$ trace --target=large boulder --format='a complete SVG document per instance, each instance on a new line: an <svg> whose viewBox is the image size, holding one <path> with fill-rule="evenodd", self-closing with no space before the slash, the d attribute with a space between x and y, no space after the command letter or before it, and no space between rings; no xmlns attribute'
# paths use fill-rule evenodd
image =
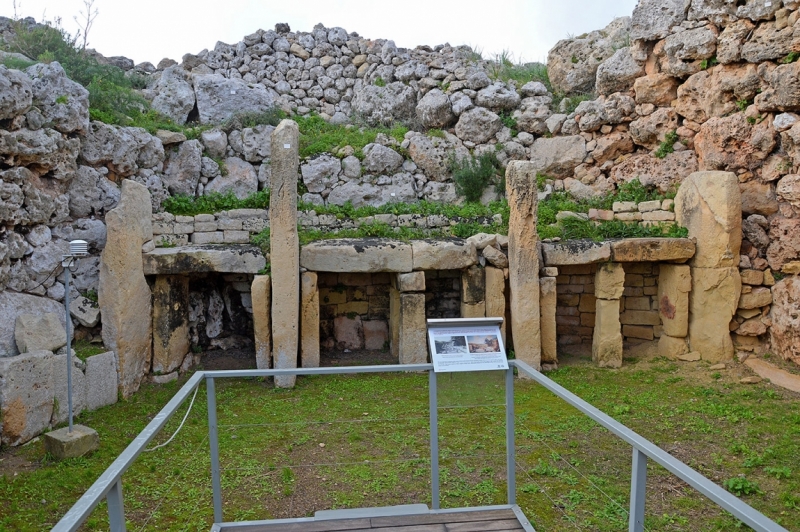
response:
<svg viewBox="0 0 800 532"><path fill-rule="evenodd" d="M776 191L781 198L796 207L800 207L800 175L796 174L789 174L780 179L777 184Z"/></svg>
<svg viewBox="0 0 800 532"><path fill-rule="evenodd" d="M511 110L519 106L520 100L520 96L513 87L507 87L503 82L498 82L478 90L475 102L479 106L487 108L497 112Z"/></svg>
<svg viewBox="0 0 800 532"><path fill-rule="evenodd" d="M453 121L455 117L450 99L441 89L436 88L431 90L422 97L416 107L416 117L425 128L442 128L446 127Z"/></svg>
<svg viewBox="0 0 800 532"><path fill-rule="evenodd" d="M793 360L800 365L800 314L798 310L800 306L800 277L795 275L786 278L776 283L772 290L773 299L770 314L772 325L770 329L770 337L772 350L787 360Z"/></svg>
<svg viewBox="0 0 800 532"><path fill-rule="evenodd" d="M522 131L538 135L549 133L548 119L553 115L551 110L552 98L547 95L529 96L522 100L520 108L513 113L513 117L517 122L517 127Z"/></svg>
<svg viewBox="0 0 800 532"><path fill-rule="evenodd" d="M739 184L740 188L742 200L742 212L745 214L759 214L765 216L769 216L778 212L779 207L776 195L775 187L768 183L764 183L757 180L752 180Z"/></svg>
<svg viewBox="0 0 800 532"><path fill-rule="evenodd" d="M166 162L162 180L171 194L176 195L180 194L194 196L201 177L203 147L199 140L191 140L182 143L176 151L171 152Z"/></svg>
<svg viewBox="0 0 800 532"><path fill-rule="evenodd" d="M15 327L14 334L17 347L21 353L40 351L55 351L66 345L66 332L58 315L54 313L36 314L24 314L18 315L15 321Z"/></svg>
<svg viewBox="0 0 800 532"><path fill-rule="evenodd" d="M353 182L347 182L333 189L327 199L328 203L332 205L343 205L349 201L356 208L367 205L372 206L377 206L384 203L383 199L382 188L378 186L368 183L361 184Z"/></svg>
<svg viewBox="0 0 800 532"><path fill-rule="evenodd" d="M38 351L9 358L0 358L0 420L0 442L5 445L15 446L25 443L45 430L50 424L53 411L54 386L53 377L53 354L48 351Z"/></svg>
<svg viewBox="0 0 800 532"><path fill-rule="evenodd" d="M195 75L193 81L196 101L201 124L211 124L220 123L237 114L248 113L262 113L274 108L274 95L261 84L250 84L240 79L228 78L218 74Z"/></svg>
<svg viewBox="0 0 800 532"><path fill-rule="evenodd" d="M666 74L677 77L685 77L700 71L702 67L702 61L712 58L716 49L716 34L707 27L702 27L672 34L665 39L660 56L661 70Z"/></svg>
<svg viewBox="0 0 800 532"><path fill-rule="evenodd" d="M0 292L0 316L4 316L0 323L0 358L14 356L20 353L15 341L15 327L17 319L20 315L42 316L49 313L57 316L61 332L66 327L64 306L57 302L47 298L5 290Z"/></svg>
<svg viewBox="0 0 800 532"><path fill-rule="evenodd" d="M695 268L726 268L737 267L739 263L739 254L742 236L741 223L741 196L736 175L730 172L715 172L707 171L694 173L684 180L675 198L675 211L677 223L688 229L689 236L696 239L696 253L689 263Z"/></svg>
<svg viewBox="0 0 800 532"><path fill-rule="evenodd" d="M152 108L179 124L184 124L195 105L195 95L192 87L188 80L187 72L179 65L173 65L163 71L155 89L157 94L151 103Z"/></svg>
<svg viewBox="0 0 800 532"><path fill-rule="evenodd" d="M322 154L308 161L300 167L303 182L309 192L314 193L319 193L332 186L338 182L342 169L341 161L337 158L329 154Z"/></svg>
<svg viewBox="0 0 800 532"><path fill-rule="evenodd" d="M766 70L765 75L766 80L769 85L764 91L755 96L755 104L760 112L791 111L800 110L800 61L778 66L772 70Z"/></svg>
<svg viewBox="0 0 800 532"><path fill-rule="evenodd" d="M0 155L5 164L11 166L34 166L43 173L50 173L53 178L59 181L68 181L72 179L77 168L76 160L81 146L81 141L77 138L67 138L57 131L49 128L33 130L23 129L12 131L0 130Z"/></svg>
<svg viewBox="0 0 800 532"><path fill-rule="evenodd" d="M32 225L39 224L52 224L64 221L69 216L69 197L65 194L57 195L57 190L50 190L38 176L24 167L16 167L0 173L0 220L14 224Z"/></svg>
<svg viewBox="0 0 800 532"><path fill-rule="evenodd" d="M685 20L686 8L684 0L643 0L637 4L630 19L630 40L654 41L665 38L669 35L672 28L679 25Z"/></svg>
<svg viewBox="0 0 800 532"><path fill-rule="evenodd" d="M695 138L695 149L698 155L701 170L720 170L735 171L741 169L748 169L753 170L759 167L775 147L777 134L772 125L772 119L768 118L756 124L750 124L745 116L741 112L725 117L714 117L704 123Z"/></svg>
<svg viewBox="0 0 800 532"><path fill-rule="evenodd" d="M102 214L116 205L119 200L119 187L94 168L87 166L80 166L69 186L69 207L71 216L75 218L82 218L94 214Z"/></svg>
<svg viewBox="0 0 800 532"><path fill-rule="evenodd" d="M753 63L761 63L766 61L782 59L796 49L798 43L794 36L794 30L793 26L778 28L775 22L766 22L756 26L756 27L742 47L741 56L743 60Z"/></svg>
<svg viewBox="0 0 800 532"><path fill-rule="evenodd" d="M104 345L116 353L120 390L124 398L128 397L137 391L150 361L152 353L152 332L151 291L143 273L142 246L153 238L150 194L145 186L130 180L124 180L121 189L121 199L118 205L106 215L108 242L101 255L99 287L98 294L103 322L102 335Z"/></svg>
<svg viewBox="0 0 800 532"><path fill-rule="evenodd" d="M10 70L4 66L0 66L0 120L7 120L23 114L28 111L32 103L33 94L30 78L18 70Z"/></svg>
<svg viewBox="0 0 800 532"><path fill-rule="evenodd" d="M633 58L629 47L623 47L618 50L609 58L599 65L596 75L596 90L598 94L608 95L617 92L629 91L638 77L645 75L644 65Z"/></svg>
<svg viewBox="0 0 800 532"><path fill-rule="evenodd" d="M548 53L547 64L549 79L555 91L567 94L571 94L591 92L594 88L597 70L600 64L614 54L616 50L625 45L631 19L627 17L622 17L614 20L602 30L592 32L576 38L560 40Z"/></svg>
<svg viewBox="0 0 800 532"><path fill-rule="evenodd" d="M58 61L49 63L40 63L30 67L25 71L32 78L33 105L40 114L42 122L63 133L86 133L89 128L89 91L81 85L69 79Z"/></svg>
<svg viewBox="0 0 800 532"><path fill-rule="evenodd" d="M741 55L742 47L746 39L751 33L755 27L753 23L747 20L739 20L726 26L722 33L717 37L717 49L716 56L719 63L724 64L735 63L741 61Z"/></svg>
<svg viewBox="0 0 800 532"><path fill-rule="evenodd" d="M761 82L756 65L750 64L742 65L722 65L693 74L678 88L675 109L678 114L698 123L702 123L712 117L722 117L737 111L738 102L745 101L751 101L757 95L761 88Z"/></svg>
<svg viewBox="0 0 800 532"><path fill-rule="evenodd" d="M636 144L653 149L657 147L664 141L667 134L672 133L678 128L678 117L674 109L670 107L663 107L650 114L633 121L629 125L630 135L632 139Z"/></svg>
<svg viewBox="0 0 800 532"><path fill-rule="evenodd" d="M80 156L86 164L94 167L105 166L123 178L135 174L140 168L155 169L164 161L165 154L161 140L141 128L114 126L94 121L80 144Z"/></svg>
<svg viewBox="0 0 800 532"><path fill-rule="evenodd" d="M217 193L225 194L232 193L239 199L244 199L258 190L258 177L253 165L236 157L229 157L225 161L226 174L218 176L208 183L205 187L204 194Z"/></svg>
<svg viewBox="0 0 800 532"><path fill-rule="evenodd" d="M260 125L253 128L246 128L241 131L241 149L242 154L247 161L251 163L259 163L266 159L269 159L271 155L271 135L276 127L269 125Z"/></svg>
<svg viewBox="0 0 800 532"><path fill-rule="evenodd" d="M497 132L502 128L502 122L499 116L493 112L483 107L476 107L461 114L455 128L456 135L462 140L472 142L476 144L481 144L494 137Z"/></svg>
<svg viewBox="0 0 800 532"><path fill-rule="evenodd" d="M680 82L675 78L666 74L659 73L638 77L633 86L636 103L641 104L649 103L658 106L662 106L669 105L677 96L677 90Z"/></svg>
<svg viewBox="0 0 800 532"><path fill-rule="evenodd" d="M574 168L582 163L587 156L586 143L585 139L579 135L573 136L537 139L531 147L530 161L536 172L552 177L569 177L573 175Z"/></svg>
<svg viewBox="0 0 800 532"><path fill-rule="evenodd" d="M397 121L411 120L415 115L417 102L415 89L400 82L395 82L382 87L375 85L367 85L356 92L352 101L353 111L361 116L371 124L384 124L389 125Z"/></svg>
<svg viewBox="0 0 800 532"><path fill-rule="evenodd" d="M775 217L770 221L769 236L771 241L767 250L767 259L772 269L778 271L783 268L785 264L795 261L800 260L800 219L796 218L791 218Z"/></svg>
<svg viewBox="0 0 800 532"><path fill-rule="evenodd" d="M385 174L390 175L397 171L403 163L404 157L391 148L376 143L372 143L365 146L362 150L364 157L362 169L367 173L375 175L380 175Z"/></svg>

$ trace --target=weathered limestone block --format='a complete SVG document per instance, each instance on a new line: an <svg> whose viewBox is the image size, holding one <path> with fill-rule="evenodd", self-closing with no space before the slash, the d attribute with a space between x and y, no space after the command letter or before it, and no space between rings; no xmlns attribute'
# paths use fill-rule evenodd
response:
<svg viewBox="0 0 800 532"><path fill-rule="evenodd" d="M624 290L625 272L621 263L605 263L597 268L595 276L595 297L599 299L612 300L619 300Z"/></svg>
<svg viewBox="0 0 800 532"><path fill-rule="evenodd" d="M686 339L682 337L678 338L673 337L663 333L659 339L658 346L658 350L659 356L661 356L671 360L675 360L680 356L688 353L688 348Z"/></svg>
<svg viewBox="0 0 800 532"><path fill-rule="evenodd" d="M572 240L563 242L542 244L542 251L545 265L550 266L560 266L586 264L604 262L611 259L611 247L609 242L596 242L589 240Z"/></svg>
<svg viewBox="0 0 800 532"><path fill-rule="evenodd" d="M62 460L68 458L77 458L97 449L99 446L99 435L95 430L80 424L74 424L70 433L68 426L48 433L44 435L44 444L45 450L58 460Z"/></svg>
<svg viewBox="0 0 800 532"><path fill-rule="evenodd" d="M391 286L389 294L390 317L389 322L389 329L390 350L392 357L399 360L399 348L400 344L399 340L400 336L400 294L401 294L395 286Z"/></svg>
<svg viewBox="0 0 800 532"><path fill-rule="evenodd" d="M736 174L729 172L706 171L693 173L684 180L675 199L675 210L677 222L688 229L690 238L696 239L696 252L693 258L688 261L691 266L699 268L725 268L738 265L742 235L741 208L741 195Z"/></svg>
<svg viewBox="0 0 800 532"><path fill-rule="evenodd" d="M117 402L118 398L118 379L116 367L116 359L113 352L110 351L87 358L85 375L86 379L86 408L91 411Z"/></svg>
<svg viewBox="0 0 800 532"><path fill-rule="evenodd" d="M53 410L53 354L48 351L38 351L0 359L0 411L2 422L0 429L0 440L3 444L14 446L27 442L49 426Z"/></svg>
<svg viewBox="0 0 800 532"><path fill-rule="evenodd" d="M246 273L253 274L266 267L266 260L260 249L255 246L245 245L226 246L217 245L191 246L171 248L158 248L142 255L145 275L183 275L193 273L211 272L228 273Z"/></svg>
<svg viewBox="0 0 800 532"><path fill-rule="evenodd" d="M65 315L62 304L45 297L40 297L28 294L18 293L6 290L0 292L0 331L0 357L19 355L15 339L15 332L16 318L22 314L41 315L45 313L53 313L59 317L62 329L66 328Z"/></svg>
<svg viewBox="0 0 800 532"><path fill-rule="evenodd" d="M536 183L537 166L529 162L521 161L513 161L508 164L506 171L506 192L510 208L508 243L511 326L516 357L539 371L541 364L541 348L539 294L539 268L538 237L536 226L538 199Z"/></svg>
<svg viewBox="0 0 800 532"><path fill-rule="evenodd" d="M51 422L54 426L68 420L69 415L67 381L67 355L54 355L52 364L53 380L53 392L54 400ZM83 365L77 357L72 357L73 366L71 371L72 385L73 417L77 415L87 408L87 378L79 366ZM115 388L115 397L117 392Z"/></svg>
<svg viewBox="0 0 800 532"><path fill-rule="evenodd" d="M300 254L300 265L308 270L317 271L346 273L407 272L412 271L412 245L403 242L377 238L368 238L364 239L339 239L314 242L302 247ZM274 248L271 253L275 253Z"/></svg>
<svg viewBox="0 0 800 532"><path fill-rule="evenodd" d="M296 123L290 120L282 120L272 134L271 167L270 228L272 279L272 316L273 360L276 369L297 368L299 328L299 301L300 297L298 240L297 227L297 179L299 164L299 129ZM296 376L282 376L275 379L276 386L283 388L294 387Z"/></svg>
<svg viewBox="0 0 800 532"><path fill-rule="evenodd" d="M102 334L104 345L116 353L120 390L124 398L128 397L137 391L151 359L152 349L152 321L150 289L144 277L141 255L142 246L153 238L151 219L152 210L149 192L146 187L134 181L126 179L122 181L120 201L117 207L108 212L105 219L108 235L106 245L101 255L98 296L103 322Z"/></svg>
<svg viewBox="0 0 800 532"><path fill-rule="evenodd" d="M772 288L773 302L770 313L772 324L770 331L770 337L772 349L786 360L793 360L800 365L800 314L798 310L800 306L800 276L789 276L779 282Z"/></svg>
<svg viewBox="0 0 800 532"><path fill-rule="evenodd" d="M769 288L763 287L754 287L751 292L742 294L739 299L738 308L747 310L748 309L754 309L766 306L772 303L772 294Z"/></svg>
<svg viewBox="0 0 800 532"><path fill-rule="evenodd" d="M486 301L482 301L477 303L466 303L462 302L460 308L461 318L481 318L486 317Z"/></svg>
<svg viewBox="0 0 800 532"><path fill-rule="evenodd" d="M664 334L677 338L685 338L688 334L689 306L689 293L692 287L690 266L662 264L659 271L658 291L659 311Z"/></svg>
<svg viewBox="0 0 800 532"><path fill-rule="evenodd" d="M96 326L100 320L100 311L97 303L84 297L79 297L70 301L70 314L79 324L90 328Z"/></svg>
<svg viewBox="0 0 800 532"><path fill-rule="evenodd" d="M398 274L392 279L393 285L399 292L424 292L426 286L424 272L401 273Z"/></svg>
<svg viewBox="0 0 800 532"><path fill-rule="evenodd" d="M733 345L729 332L729 323L737 308L741 290L741 282L738 266L729 268L692 268L692 290L689 297L689 342L690 350L699 352L703 360L714 362L732 360L734 352Z"/></svg>
<svg viewBox="0 0 800 532"><path fill-rule="evenodd" d="M613 300L597 299L596 306L595 322L592 345L592 360L600 367L620 368L622 364L622 357L623 347L619 313L619 300Z"/></svg>
<svg viewBox="0 0 800 532"><path fill-rule="evenodd" d="M39 351L55 351L66 344L66 332L57 314L53 313L45 313L40 315L28 314L17 315L14 332L16 344L20 353Z"/></svg>
<svg viewBox="0 0 800 532"><path fill-rule="evenodd" d="M189 278L185 276L158 275L153 288L153 356L152 369L154 373L166 374L175 370L180 366L190 349L188 313L189 307Z"/></svg>
<svg viewBox="0 0 800 532"><path fill-rule="evenodd" d="M540 277L540 284L541 339L542 349L542 363L557 363L557 358L556 307L557 307L557 286L555 277Z"/></svg>
<svg viewBox="0 0 800 532"><path fill-rule="evenodd" d="M485 267L485 311L486 317L492 317L505 318L506 310L505 285L505 277L502 269L490 267ZM505 346L506 330L505 319L500 326L501 333Z"/></svg>
<svg viewBox="0 0 800 532"><path fill-rule="evenodd" d="M271 289L270 276L266 275L256 275L251 285L251 296L253 312L253 319L257 369L270 369L272 352L271 347L271 322L270 318L271 298Z"/></svg>
<svg viewBox="0 0 800 532"><path fill-rule="evenodd" d="M399 293L397 305L398 319L398 359L400 364L418 364L427 362L426 321L425 295L416 293Z"/></svg>
<svg viewBox="0 0 800 532"><path fill-rule="evenodd" d="M319 294L317 282L317 274L313 272L304 272L301 276L301 366L305 368L320 367L320 352L319 323L320 319L319 308Z"/></svg>
<svg viewBox="0 0 800 532"><path fill-rule="evenodd" d="M611 259L615 262L660 262L667 261L682 262L687 260L695 254L695 244L691 239L671 238L628 238L611 242Z"/></svg>
<svg viewBox="0 0 800 532"><path fill-rule="evenodd" d="M485 297L485 280L484 269L477 266L473 266L462 271L461 278L461 302L471 304L483 302Z"/></svg>
<svg viewBox="0 0 800 532"><path fill-rule="evenodd" d="M413 271L427 270L462 269L477 264L478 260L476 248L472 242L456 238L452 238L444 240L416 240L412 242Z"/></svg>

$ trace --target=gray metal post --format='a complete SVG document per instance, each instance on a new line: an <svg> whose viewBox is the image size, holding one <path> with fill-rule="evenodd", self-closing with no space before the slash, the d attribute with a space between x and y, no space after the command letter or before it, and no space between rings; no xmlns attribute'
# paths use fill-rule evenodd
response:
<svg viewBox="0 0 800 532"><path fill-rule="evenodd" d="M65 288L65 307L66 311L65 322L66 333L67 389L69 428L71 434L73 427L73 414L72 391L72 371L71 336L70 332L71 327L70 306L70 286L71 274L70 265L72 261L72 257L67 257L61 262L64 268Z"/></svg>
<svg viewBox="0 0 800 532"><path fill-rule="evenodd" d="M512 366L506 372L506 435L507 457L507 484L508 504L512 505L516 504L516 473L515 450L515 421L514 398L514 371Z"/></svg>
<svg viewBox="0 0 800 532"><path fill-rule="evenodd" d="M109 516L109 526L111 532L125 532L126 528L122 487L122 479L118 478L116 482L111 487L106 496Z"/></svg>
<svg viewBox="0 0 800 532"><path fill-rule="evenodd" d="M437 510L440 508L439 463L438 422L437 375L432 369L429 372L429 399L430 421L430 442L431 464L431 479L432 509Z"/></svg>
<svg viewBox="0 0 800 532"><path fill-rule="evenodd" d="M209 436L211 463L212 483L214 514L215 523L219 523L223 522L219 456L216 403L215 392L215 383L214 378L206 378Z"/></svg>
<svg viewBox="0 0 800 532"><path fill-rule="evenodd" d="M631 480L631 490L629 520L629 532L643 532L644 528L645 505L646 489L647 467L647 455L635 448L633 449Z"/></svg>

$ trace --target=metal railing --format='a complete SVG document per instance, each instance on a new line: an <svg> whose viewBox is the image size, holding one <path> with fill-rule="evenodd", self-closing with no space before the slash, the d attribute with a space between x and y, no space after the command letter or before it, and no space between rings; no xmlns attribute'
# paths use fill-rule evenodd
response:
<svg viewBox="0 0 800 532"><path fill-rule="evenodd" d="M206 381L214 516L215 523L223 523L223 510L220 471L215 379L238 378L404 372L429 372L429 384L431 485L431 505L434 510L440 509L439 469L438 402L437 379L431 364L305 368L281 370L203 371L195 373L84 494L54 527L54 532L76 531L103 499L107 499L110 530L114 532L124 532L126 528L122 489L122 476L162 429L184 401L202 382ZM629 520L629 532L644 532L645 499L648 458L653 460L757 532L787 532L785 529L665 451L575 395L523 362L511 359L505 378L507 489L508 505L516 505L516 472L514 394L514 367L633 447Z"/></svg>

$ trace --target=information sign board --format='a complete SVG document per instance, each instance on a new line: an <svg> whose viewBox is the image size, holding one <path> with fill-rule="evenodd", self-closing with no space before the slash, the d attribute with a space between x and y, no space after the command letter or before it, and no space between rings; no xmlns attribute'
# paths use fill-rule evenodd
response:
<svg viewBox="0 0 800 532"><path fill-rule="evenodd" d="M501 318L466 318L462 319L427 319L430 352L435 372L487 371L508 369L507 357L500 330Z"/></svg>

